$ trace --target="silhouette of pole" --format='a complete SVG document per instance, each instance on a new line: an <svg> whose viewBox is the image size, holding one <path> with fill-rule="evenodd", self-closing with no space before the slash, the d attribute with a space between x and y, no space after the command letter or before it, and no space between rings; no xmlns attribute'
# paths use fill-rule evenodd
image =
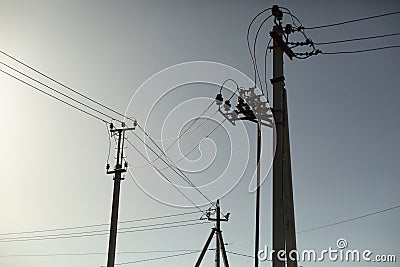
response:
<svg viewBox="0 0 400 267"><path fill-rule="evenodd" d="M229 213L222 218L221 219L221 214L220 209L219 200L217 200L216 205L215 212L216 210L216 216L215 218L211 218L211 214L210 209L207 213L207 219L210 221L214 221L216 222L215 226L212 230L202 250L197 261L196 262L195 267L199 267L211 242L215 234L216 240L215 265L217 267L221 266L220 265L220 254L222 251L222 257L224 264L225 267L229 267L228 259L226 253L225 246L223 242L222 232L220 226L220 222L222 221L226 221L226 223L229 219Z"/></svg>
<svg viewBox="0 0 400 267"><path fill-rule="evenodd" d="M114 129L112 124L110 125L111 131L110 129L111 134L117 133L118 135L117 149L116 164L114 170L109 171L109 164L107 164L107 174L114 174L114 182L113 195L112 206L111 219L109 240L108 253L107 263L107 267L114 267L115 261L116 242L117 236L118 218L119 208L120 188L121 180L123 180L121 173L126 172L127 164L126 162L124 166L122 164L125 131L129 130L133 130L136 128L128 128ZM125 126L123 123L123 127Z"/></svg>
<svg viewBox="0 0 400 267"><path fill-rule="evenodd" d="M259 239L260 217L260 165L261 143L261 123L260 118L257 123L257 164L256 191L256 211L255 232L255 253L254 251L255 262L254 267L258 267L259 263L258 257L259 245Z"/></svg>
<svg viewBox="0 0 400 267"><path fill-rule="evenodd" d="M216 234L217 232L216 239L216 245L215 262L215 267L220 267L220 241L221 243L219 232L220 234L220 211L219 200L217 200L216 207Z"/></svg>
<svg viewBox="0 0 400 267"><path fill-rule="evenodd" d="M294 218L293 197L290 157L290 151L286 91L284 87L283 56L284 52L291 60L295 55L293 52L282 39L283 31L282 23L283 13L276 4L272 9L272 13L275 18L275 26L270 34L273 40L273 77L271 80L273 87L273 112L275 124L276 142L275 154L273 164L273 229L272 248L274 252L272 259L272 267L284 267L286 262L278 258L285 249L287 259L291 250L296 249L295 238ZM288 267L297 267L297 262L293 261L288 261Z"/></svg>
<svg viewBox="0 0 400 267"><path fill-rule="evenodd" d="M285 262L278 259L277 254L278 251L284 251L285 247L284 222L283 191L283 141L284 133L283 100L283 85L284 81L283 70L283 50L278 40L273 39L273 77L272 81L273 87L273 109L276 131L276 147L273 165L273 230L272 247L275 252L272 259L273 263L273 267L284 267ZM282 38L282 25L273 26L273 32L278 38Z"/></svg>

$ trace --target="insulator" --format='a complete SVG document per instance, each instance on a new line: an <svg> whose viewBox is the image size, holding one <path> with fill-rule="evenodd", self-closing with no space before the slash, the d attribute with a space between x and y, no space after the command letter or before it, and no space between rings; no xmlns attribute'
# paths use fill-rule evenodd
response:
<svg viewBox="0 0 400 267"><path fill-rule="evenodd" d="M107 163L106 168L106 170L109 170L110 166L111 165Z"/></svg>
<svg viewBox="0 0 400 267"><path fill-rule="evenodd" d="M290 24L286 24L285 29L285 33L288 34L292 33L292 25Z"/></svg>
<svg viewBox="0 0 400 267"><path fill-rule="evenodd" d="M225 103L224 107L225 111L229 111L231 108L231 104L229 100L226 100Z"/></svg>
<svg viewBox="0 0 400 267"><path fill-rule="evenodd" d="M222 106L223 99L222 94L217 94L216 99L215 97L216 103L216 104L220 106L221 104Z"/></svg>

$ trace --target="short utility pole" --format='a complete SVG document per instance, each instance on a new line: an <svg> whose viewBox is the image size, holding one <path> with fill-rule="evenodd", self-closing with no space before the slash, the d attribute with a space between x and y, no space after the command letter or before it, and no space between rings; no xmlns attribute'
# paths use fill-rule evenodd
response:
<svg viewBox="0 0 400 267"><path fill-rule="evenodd" d="M229 221L229 213L222 218L221 217L221 213L220 209L219 200L217 200L216 204L216 208L213 210L208 210L206 214L209 221L215 221L215 226L212 230L195 265L195 267L199 267L210 244L215 234L216 236L216 240L215 263L215 267L220 267L220 255L222 254L223 261L225 267L229 267L228 259L226 253L225 246L223 240L220 224L221 221ZM211 212L215 210L216 216L215 218L211 218Z"/></svg>
<svg viewBox="0 0 400 267"><path fill-rule="evenodd" d="M120 189L120 184L123 179L121 174L127 171L128 165L126 161L123 166L122 162L124 158L124 148L125 132L131 130L135 130L135 128L125 128L125 123L122 124L122 128L118 129L114 127L111 122L110 127L111 136L118 135L116 162L116 164L113 170L109 170L110 166L107 162L106 171L107 174L114 174L114 184L112 206L111 220L109 242L108 252L107 267L114 267L115 262L116 240L117 236L118 216L119 207ZM136 126L136 121L134 125Z"/></svg>

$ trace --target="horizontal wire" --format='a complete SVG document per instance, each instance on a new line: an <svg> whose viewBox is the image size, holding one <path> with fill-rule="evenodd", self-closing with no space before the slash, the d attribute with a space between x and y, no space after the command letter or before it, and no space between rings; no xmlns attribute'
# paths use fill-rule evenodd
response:
<svg viewBox="0 0 400 267"><path fill-rule="evenodd" d="M98 255L102 255L109 254L106 252L86 252L81 253L59 253L37 254L16 254L0 255L0 258L15 257L47 257L68 256L83 256ZM162 253L166 253L187 252L199 252L199 250L182 249L180 250L160 250L138 251L128 251L116 252L116 254L141 254Z"/></svg>
<svg viewBox="0 0 400 267"><path fill-rule="evenodd" d="M35 241L51 240L75 238L85 237L100 236L109 234L107 233L93 233L91 234L74 235L64 236L47 237L39 238L29 238L14 240L0 240L0 243L18 242ZM129 233L140 232L158 230L175 228L182 227L198 225L207 223L209 223L204 221L204 222L191 223L178 225L173 225L162 227L147 228L143 229L131 230L119 231L118 234Z"/></svg>
<svg viewBox="0 0 400 267"><path fill-rule="evenodd" d="M109 232L109 229L105 229L103 230L96 230L79 232L65 233L54 234L44 235L31 236L13 237L8 237L0 239L0 241L1 241L8 240L6 241L12 240L36 238L54 237L61 236L78 235L82 234L99 233ZM122 230L137 229L156 226L165 225L169 225L179 223L183 223L197 221L200 219L189 219L191 220L186 220L170 222L166 222L153 224L144 225L127 227L118 228L118 233Z"/></svg>
<svg viewBox="0 0 400 267"><path fill-rule="evenodd" d="M86 228L103 226L107 226L110 224L108 223L103 223L101 224L95 224L79 226L70 227L58 228L49 229L45 229L30 231L13 232L7 233L0 233L0 236L11 235L24 234L33 233L48 232L59 231L70 230ZM193 214L199 213L199 211L191 211L193 212L188 212L175 214L159 216L137 219L130 220L126 220L118 222L120 224L130 223L135 222L139 222L151 220L152 220L175 217Z"/></svg>
<svg viewBox="0 0 400 267"><path fill-rule="evenodd" d="M166 256L163 256L151 258L139 260L132 261L126 262L116 263L113 265L125 265L139 263L145 262L158 260L170 258L187 255L192 254L199 252L200 251L190 251L188 252L181 253L177 254L174 254ZM100 267L104 267L106 266L102 266Z"/></svg>
<svg viewBox="0 0 400 267"><path fill-rule="evenodd" d="M236 255L245 257L250 258L252 258L253 260L254 256L252 256L240 253L230 251L226 251L226 253Z"/></svg>
<svg viewBox="0 0 400 267"><path fill-rule="evenodd" d="M364 37L356 38L341 40L334 41L320 42L314 42L314 44L319 45L324 45L340 43L357 41L374 39L381 38L389 37L394 36L400 35L400 32L396 32L398 33L393 33L381 35Z"/></svg>
<svg viewBox="0 0 400 267"><path fill-rule="evenodd" d="M357 50L349 51L339 51L327 52L321 51L320 54L327 55L347 54L351 54L358 53L374 51L381 50L391 49L396 48L400 48L400 45L390 45L392 46L387 46L374 48L366 49Z"/></svg>
<svg viewBox="0 0 400 267"><path fill-rule="evenodd" d="M309 29L307 30L316 29L325 28L330 27L342 25L350 23L362 21L382 17L398 14L400 13L400 11L394 11L396 12L392 12L378 15L361 18L335 23L324 25L309 27L304 27L304 29Z"/></svg>

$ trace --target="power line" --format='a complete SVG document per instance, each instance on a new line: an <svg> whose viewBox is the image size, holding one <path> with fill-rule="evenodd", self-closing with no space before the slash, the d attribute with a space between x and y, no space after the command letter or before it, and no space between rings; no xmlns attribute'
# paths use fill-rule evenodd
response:
<svg viewBox="0 0 400 267"><path fill-rule="evenodd" d="M201 142L199 142L193 147L184 155L179 159L170 165L176 167L176 164L183 160L184 159L192 153L194 152L197 147L199 147L199 146ZM205 136L205 138L209 138L209 136L219 128L227 119L226 117L225 119L220 122L216 127ZM165 167L160 169L160 170L164 170L170 167L167 166ZM151 164L152 166L154 165L152 164Z"/></svg>
<svg viewBox="0 0 400 267"><path fill-rule="evenodd" d="M0 243L18 242L31 241L54 240L61 239L77 238L82 237L86 237L99 236L106 235L109 233L93 233L89 234L73 235L58 236L48 237L38 238L10 239L4 240L6 239L0 240ZM161 227L148 228L142 229L132 230L128 230L117 232L120 234L125 233L129 233L140 232L158 230L175 228L198 225L208 223L208 222L203 221L205 222L189 223L187 224L173 225Z"/></svg>
<svg viewBox="0 0 400 267"><path fill-rule="evenodd" d="M106 252L88 252L84 253L59 253L37 254L16 254L0 255L0 258L17 257L48 257L69 256L82 256L99 255L103 255L108 253ZM142 254L163 253L167 253L188 252L199 252L199 250L179 249L181 250L159 250L137 251L130 251L116 252L116 254Z"/></svg>
<svg viewBox="0 0 400 267"><path fill-rule="evenodd" d="M14 237L5 237L7 238L0 239L0 241L7 240L13 240L31 238L37 238L54 237L61 236L78 235L83 234L98 233L102 233L107 232L108 234L108 229L104 229L106 230L96 230L80 232L66 233L53 234L45 235L30 236ZM189 219L191 220L186 220L170 222L167 222L152 224L137 226L126 227L118 228L118 232L121 232L121 230L136 229L144 228L163 225L169 225L179 223L198 221L198 219Z"/></svg>
<svg viewBox="0 0 400 267"><path fill-rule="evenodd" d="M366 52L381 50L391 49L396 48L400 48L400 45L390 45L392 46L387 46L374 48L358 50L348 51L341 51L327 52L321 51L320 54L330 55L345 54L352 54Z"/></svg>
<svg viewBox="0 0 400 267"><path fill-rule="evenodd" d="M350 42L357 41L374 39L381 38L389 37L393 36L400 35L400 32L395 33L387 34L382 35L372 36L356 38L342 40L323 42L314 42L314 44L319 45L324 45L340 43Z"/></svg>
<svg viewBox="0 0 400 267"><path fill-rule="evenodd" d="M250 47L250 42L249 38L251 27L257 18L267 11L270 10L271 10L271 8L267 8L258 13L251 21L248 27L246 37L248 50L250 54L251 59L253 64L254 72L254 87L257 87L257 76L261 84L261 79L259 74L258 69L255 58L255 54L254 56L253 53ZM270 17L269 15L268 19Z"/></svg>
<svg viewBox="0 0 400 267"><path fill-rule="evenodd" d="M144 165L139 166L135 166L135 168L143 168L151 165L156 161L162 157L165 153L171 149L174 144L184 136L192 132L208 122L209 119L215 116L218 112L218 109L211 117L207 117L205 121L199 124L199 125L192 129L190 129L194 124L197 121L208 111L215 101L213 100L209 106L197 117L196 117L186 130L181 134L176 137L173 137L174 141L174 142L169 145L165 150L163 150L164 154L159 155L148 163ZM162 141L169 140L172 138L167 138L169 139L155 140L156 141Z"/></svg>
<svg viewBox="0 0 400 267"><path fill-rule="evenodd" d="M132 261L126 262L117 263L114 265L125 265L138 263L152 261L164 259L170 258L187 255L192 254L199 252L200 251L192 251L183 253L175 254L174 254L166 256L157 257L145 259ZM104 266L103 266L101 267L106 267Z"/></svg>
<svg viewBox="0 0 400 267"><path fill-rule="evenodd" d="M362 21L382 17L398 14L400 13L400 11L394 11L396 12L392 12L378 15L361 18L350 20L345 21L331 24L317 26L309 27L303 27L303 29L309 29L307 30L316 29L325 28L330 27L342 25L350 23Z"/></svg>
<svg viewBox="0 0 400 267"><path fill-rule="evenodd" d="M85 107L102 115L112 120L116 120L122 123L122 121L113 118L113 117L106 114L90 106L63 93L45 84L34 78L2 62L0 62L0 64L1 64L7 67L31 80L36 82L45 87L61 95L66 98L75 102Z"/></svg>
<svg viewBox="0 0 400 267"><path fill-rule="evenodd" d="M227 253L240 256L249 258L253 259L255 257L253 256L252 256L240 253L230 251L226 251Z"/></svg>
<svg viewBox="0 0 400 267"><path fill-rule="evenodd" d="M296 232L299 233L303 233L321 229L341 224L352 221L357 220L371 216L385 212L396 209L400 208L400 205L398 205L393 207L377 211L367 214L355 217L348 219L343 220L329 224L324 225L308 229Z"/></svg>
<svg viewBox="0 0 400 267"><path fill-rule="evenodd" d="M186 182L194 189L202 195L211 205L215 206L215 204L199 189L197 187L180 169L173 166L161 157L159 157L166 165L170 167L172 171L173 171ZM155 142L155 141L144 132L150 139L155 146L159 149L166 158L168 160L171 162L173 161L166 154ZM132 132L139 140L157 156L159 155L144 141L134 132ZM180 189L176 187L176 185L171 182L165 175L161 173L159 169L155 169L170 183L183 195L189 200L183 193ZM147 161L150 163L149 159L148 159L128 140L127 140L142 156ZM198 206L194 204L192 200L189 201L197 207Z"/></svg>
<svg viewBox="0 0 400 267"><path fill-rule="evenodd" d="M109 123L108 122L101 118L78 107L59 98L46 92L39 88L7 72L1 69L0 68L0 72L1 72L23 83L44 94L73 108L88 115L101 121L105 123Z"/></svg>
<svg viewBox="0 0 400 267"><path fill-rule="evenodd" d="M132 121L134 121L134 119L130 118L115 110L89 97L66 85L47 75L33 67L12 56L1 50L0 49L0 53L19 63L24 66L37 73L48 79L65 88L86 99L110 111L116 114Z"/></svg>
<svg viewBox="0 0 400 267"><path fill-rule="evenodd" d="M205 212L195 203L179 189L176 185L163 174L157 167L153 166L157 171L160 175L162 175L164 179L170 183L176 190L202 213L205 214ZM126 141L147 161L150 162L148 158L131 142L127 139ZM140 140L147 146L148 145L135 134L138 138Z"/></svg>
<svg viewBox="0 0 400 267"><path fill-rule="evenodd" d="M79 226L69 227L59 228L45 229L29 231L14 232L6 233L0 233L0 236L11 235L34 233L48 232L59 231L70 230L86 228L103 226L107 226L110 224L108 223L103 223L101 224L95 224ZM175 217L193 214L199 213L199 211L192 211L190 212L189 212L174 214L144 218L139 219L127 220L119 222L119 224L123 224L127 223L138 222L144 221L161 219Z"/></svg>

